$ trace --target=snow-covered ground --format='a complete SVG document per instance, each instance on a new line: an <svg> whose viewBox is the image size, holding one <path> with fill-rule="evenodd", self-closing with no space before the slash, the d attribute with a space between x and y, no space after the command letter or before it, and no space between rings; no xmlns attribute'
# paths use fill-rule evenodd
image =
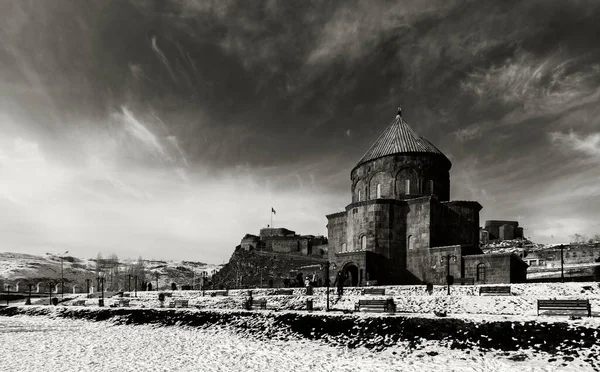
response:
<svg viewBox="0 0 600 372"><path fill-rule="evenodd" d="M239 333L228 327L197 328L177 327L160 327L148 325L117 325L112 323L42 317L15 316L11 317L0 317L0 370L7 371L236 371L434 371L593 371L592 367L583 360L551 356L544 353L525 350L516 352L481 352L477 350L453 350L438 342L428 341L414 351L402 342L380 351L332 346L321 342L295 338L261 340ZM597 354L600 350L595 348L589 352Z"/></svg>

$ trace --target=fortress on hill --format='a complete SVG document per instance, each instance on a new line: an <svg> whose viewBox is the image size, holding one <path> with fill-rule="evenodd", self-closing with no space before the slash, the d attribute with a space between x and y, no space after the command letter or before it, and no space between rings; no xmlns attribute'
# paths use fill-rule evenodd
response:
<svg viewBox="0 0 600 372"><path fill-rule="evenodd" d="M450 200L450 176L451 162L440 150L414 130L403 118L399 109L397 115L350 172L350 203L341 211L327 215L328 236L297 235L288 229L262 229L259 236L247 234L242 240L239 248L275 254L299 255L321 263L313 274L325 279L327 262L332 283L338 271L346 275L351 286L394 284L413 284L424 283L445 284L448 271L455 281L478 284L526 282L527 264L515 253L483 254L479 246L480 235L479 214L482 207L477 201ZM492 233L498 233L495 224Z"/></svg>

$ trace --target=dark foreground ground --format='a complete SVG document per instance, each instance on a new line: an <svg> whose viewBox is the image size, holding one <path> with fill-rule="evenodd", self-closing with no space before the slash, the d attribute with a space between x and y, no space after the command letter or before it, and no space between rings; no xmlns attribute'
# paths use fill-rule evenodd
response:
<svg viewBox="0 0 600 372"><path fill-rule="evenodd" d="M423 342L438 341L452 349L506 352L516 358L515 352L523 349L548 353L553 358L566 361L583 360L596 369L600 367L597 352L599 330L565 321L552 323L531 321L520 322L504 321L487 321L479 322L450 318L423 318L419 317L316 314L296 312L249 311L208 311L172 309L98 308L77 308L33 306L29 307L9 307L0 309L0 316L28 315L33 316L47 316L94 321L110 321L116 324L138 325L151 324L162 326L183 326L201 328L226 327L243 334L261 339L302 339L313 340L336 346L342 346L351 348L362 347L373 350L383 350L400 342L407 343L409 348L417 349Z"/></svg>

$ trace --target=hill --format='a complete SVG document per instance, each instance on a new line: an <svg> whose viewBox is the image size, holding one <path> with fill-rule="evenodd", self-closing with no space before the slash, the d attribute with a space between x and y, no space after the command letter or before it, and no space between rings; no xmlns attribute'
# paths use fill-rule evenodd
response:
<svg viewBox="0 0 600 372"><path fill-rule="evenodd" d="M238 246L227 263L213 277L214 288L242 288L265 287L284 287L303 286L303 279L307 276L316 281L318 278L325 279L325 268L327 259L319 257L314 257L243 249Z"/></svg>
<svg viewBox="0 0 600 372"><path fill-rule="evenodd" d="M0 255L0 283L3 289L5 284L11 285L11 290L15 290L18 283L20 291L26 291L29 284L33 285L33 291L36 291L39 283L40 291L47 291L48 287L56 286L61 280L61 272L64 276L65 292L73 292L73 286L78 286L77 291L82 291L86 286L86 279L90 280L91 286L97 287L97 277L102 275L105 279L105 290L127 290L129 285L134 286L135 276L138 276L138 290L142 289L144 284L151 283L154 288L158 280L159 289L170 288L173 282L179 287L186 285L200 286L200 277L206 275L208 279L223 266L191 261L136 260L120 260L114 256L106 258L83 259L67 255L63 257L54 254L36 255L18 253L4 252ZM131 274L131 285L129 282Z"/></svg>

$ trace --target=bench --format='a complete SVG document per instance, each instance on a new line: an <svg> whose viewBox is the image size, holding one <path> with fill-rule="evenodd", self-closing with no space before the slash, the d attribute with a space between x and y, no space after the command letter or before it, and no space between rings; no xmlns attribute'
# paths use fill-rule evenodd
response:
<svg viewBox="0 0 600 372"><path fill-rule="evenodd" d="M479 288L479 295L511 295L511 287L509 286L483 286Z"/></svg>
<svg viewBox="0 0 600 372"><path fill-rule="evenodd" d="M86 306L86 300L76 300L75 302L74 300L73 306Z"/></svg>
<svg viewBox="0 0 600 372"><path fill-rule="evenodd" d="M555 314L558 315L568 315L563 312L579 312L583 311L587 312L589 318L591 315L591 308L589 300L578 300L556 299L551 300L537 300L537 312L539 317L540 311L548 311L559 312L562 314Z"/></svg>
<svg viewBox="0 0 600 372"><path fill-rule="evenodd" d="M364 288L363 291L363 295L385 295L385 288Z"/></svg>
<svg viewBox="0 0 600 372"><path fill-rule="evenodd" d="M251 310L259 309L260 310L266 310L266 299L250 299L246 301L246 309Z"/></svg>
<svg viewBox="0 0 600 372"><path fill-rule="evenodd" d="M467 277L463 278L456 278L455 280L456 282L461 284L462 285L474 285L475 280L474 279L473 277Z"/></svg>
<svg viewBox="0 0 600 372"><path fill-rule="evenodd" d="M189 300L185 299L177 299L173 301L170 301L169 303L169 307L172 308L187 308L189 305Z"/></svg>
<svg viewBox="0 0 600 372"><path fill-rule="evenodd" d="M226 296L228 295L228 291L226 290L222 291L215 291L210 294L211 297L220 296Z"/></svg>
<svg viewBox="0 0 600 372"><path fill-rule="evenodd" d="M130 299L121 299L119 302L119 306L122 307L129 307L130 305Z"/></svg>
<svg viewBox="0 0 600 372"><path fill-rule="evenodd" d="M384 312L393 313L397 310L393 299L383 299L381 300L360 300L355 306L355 311L360 311L362 310L367 311Z"/></svg>
<svg viewBox="0 0 600 372"><path fill-rule="evenodd" d="M275 292L275 295L289 295L287 296L293 295L293 290L291 289L280 289Z"/></svg>

